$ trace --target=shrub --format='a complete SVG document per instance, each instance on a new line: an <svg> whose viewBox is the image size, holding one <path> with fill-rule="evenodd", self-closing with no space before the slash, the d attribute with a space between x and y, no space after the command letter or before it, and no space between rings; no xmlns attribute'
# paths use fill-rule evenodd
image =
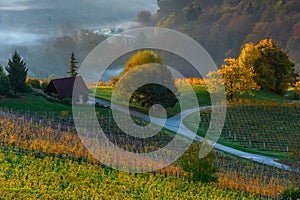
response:
<svg viewBox="0 0 300 200"><path fill-rule="evenodd" d="M32 88L40 89L41 88L40 81L36 78L27 78L26 81L26 83L32 86Z"/></svg>
<svg viewBox="0 0 300 200"><path fill-rule="evenodd" d="M200 159L199 156L199 152L201 148L201 144L198 140L194 145L193 143L181 158L180 158L178 162L183 171L187 172L190 174L189 179L192 181L198 181L206 183L211 182L216 182L217 178L216 174L217 170L215 166L213 164L214 158L215 156L213 152L211 152L205 157Z"/></svg>
<svg viewBox="0 0 300 200"><path fill-rule="evenodd" d="M67 97L63 99L62 102L67 105L71 105L72 103L72 98Z"/></svg>

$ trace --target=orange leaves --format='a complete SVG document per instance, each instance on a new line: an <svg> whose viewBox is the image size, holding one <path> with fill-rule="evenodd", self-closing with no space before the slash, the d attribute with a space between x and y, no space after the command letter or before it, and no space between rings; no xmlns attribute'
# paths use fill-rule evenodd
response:
<svg viewBox="0 0 300 200"><path fill-rule="evenodd" d="M241 93L239 94L247 93L252 94L252 91L260 88L254 80L255 75L254 71L252 67L249 68L241 64L238 60L232 58L228 58L224 60L226 64L222 66L222 67L219 71L221 75L223 82L223 83L226 87L226 90L227 94L232 95L235 93Z"/></svg>
<svg viewBox="0 0 300 200"><path fill-rule="evenodd" d="M270 178L266 176L265 177L261 176L249 177L245 175L240 175L235 172L230 172L232 173L219 173L219 179L217 184L219 187L223 187L236 190L240 190L248 192L252 194L259 194L261 195L275 197L281 193L288 186L283 183L277 178L271 179L270 181Z"/></svg>
<svg viewBox="0 0 300 200"><path fill-rule="evenodd" d="M191 78L179 78L175 79L175 84L178 85L184 84L197 85L204 85L206 84L204 79L195 77Z"/></svg>
<svg viewBox="0 0 300 200"><path fill-rule="evenodd" d="M300 81L296 82L294 86L295 86L294 91L295 94L300 96Z"/></svg>

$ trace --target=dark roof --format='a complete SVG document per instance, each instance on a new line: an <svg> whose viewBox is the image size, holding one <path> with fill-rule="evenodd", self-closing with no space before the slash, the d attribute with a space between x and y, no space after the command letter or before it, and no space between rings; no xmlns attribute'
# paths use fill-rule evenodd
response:
<svg viewBox="0 0 300 200"><path fill-rule="evenodd" d="M45 93L50 94L57 94L58 96L58 98L62 99L67 97L71 98L72 97L73 89L75 81L76 79L76 90L77 94L75 95L82 95L88 92L89 92L89 90L83 80L81 76L76 76L78 77L72 77L56 79L51 80L49 84L45 90L44 91Z"/></svg>

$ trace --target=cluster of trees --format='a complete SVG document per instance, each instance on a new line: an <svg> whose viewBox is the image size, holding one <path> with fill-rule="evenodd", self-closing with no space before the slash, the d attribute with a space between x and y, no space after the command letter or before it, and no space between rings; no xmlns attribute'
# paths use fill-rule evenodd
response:
<svg viewBox="0 0 300 200"><path fill-rule="evenodd" d="M5 68L8 74L6 75L2 66L0 66L0 95L5 96L12 95L13 93L16 94L19 92L26 92L30 90L30 89L26 83L26 79L28 71L28 69L25 62L21 56L19 55L17 51L15 51L10 60L9 58L8 64Z"/></svg>
<svg viewBox="0 0 300 200"><path fill-rule="evenodd" d="M218 72L212 72L207 75L211 81L214 81L216 76L220 75L222 79L222 83L225 85L227 93L232 101L235 93L241 93L239 94L247 93L252 94L252 91L259 89L276 93L283 96L290 85L291 86L296 80L295 65L289 59L286 53L282 50L270 39L260 40L258 44L249 43L245 44L238 58L237 59L231 58L226 58L224 63Z"/></svg>
<svg viewBox="0 0 300 200"><path fill-rule="evenodd" d="M252 1L244 0L187 0L183 1L179 0L158 0L159 11L153 15L152 19L157 26L175 29L185 33L201 43L208 51L218 65L222 65L224 57L237 57L239 53L241 45L250 41L256 43L265 38L272 38L277 41L281 48L286 49L291 57L296 61L298 69L300 70L300 24L299 20L300 0L290 0L286 1L280 0L256 0Z"/></svg>

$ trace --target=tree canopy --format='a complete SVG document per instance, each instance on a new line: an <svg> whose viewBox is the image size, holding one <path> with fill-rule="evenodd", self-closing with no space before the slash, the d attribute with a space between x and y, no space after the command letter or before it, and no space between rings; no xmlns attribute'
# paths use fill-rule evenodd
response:
<svg viewBox="0 0 300 200"><path fill-rule="evenodd" d="M247 68L253 68L256 75L254 79L261 88L262 90L274 92L278 94L283 95L289 85L295 81L294 65L289 59L287 55L284 50L279 49L278 47L272 39L263 39L256 45L249 43L244 46L238 59L241 65L243 65Z"/></svg>
<svg viewBox="0 0 300 200"><path fill-rule="evenodd" d="M201 148L201 144L198 140L196 143L191 145L185 153L178 161L181 168L186 172L192 173L191 174L190 179L194 181L198 181L207 183L208 182L213 182L217 181L217 176L216 174L217 170L215 166L213 165L214 159L215 156L213 152L210 152L207 156L203 158L199 158L199 152Z"/></svg>
<svg viewBox="0 0 300 200"><path fill-rule="evenodd" d="M230 100L232 100L234 96L235 93L244 94L244 93L253 94L252 91L255 90L259 89L259 87L255 81L255 79L254 81L255 75L253 67L247 67L238 59L230 58L226 58L228 59L224 59L225 63L222 67L218 72L210 72L208 75L208 80L212 82L218 80L215 76L219 76L222 80L222 84L224 84L226 89L226 93L230 98ZM213 86L213 82L212 84L210 83L211 88ZM214 84L220 84L219 82L218 82Z"/></svg>
<svg viewBox="0 0 300 200"><path fill-rule="evenodd" d="M163 61L162 57L161 57L153 51L149 50L145 50L143 51L139 51L130 58L126 64L123 72L122 72L121 76L123 75L127 72L131 70L131 69L144 64L155 63L162 64L163 62Z"/></svg>
<svg viewBox="0 0 300 200"><path fill-rule="evenodd" d="M141 106L150 107L155 104L159 104L165 107L173 107L176 103L178 101L176 95L178 95L178 89L175 85L175 81L172 77L172 75L166 66L162 65L163 61L161 57L153 51L147 50L143 50L145 51L140 51L135 54L128 60L122 73L119 77L113 77L112 79L115 83L118 82L118 86L114 88L118 91L118 96L121 97L131 95L130 102L136 102L141 104ZM129 91L132 87L136 89L132 95ZM139 86L138 84L143 82L150 83L148 84ZM138 88L134 87L138 86ZM162 84L155 84L160 83Z"/></svg>

